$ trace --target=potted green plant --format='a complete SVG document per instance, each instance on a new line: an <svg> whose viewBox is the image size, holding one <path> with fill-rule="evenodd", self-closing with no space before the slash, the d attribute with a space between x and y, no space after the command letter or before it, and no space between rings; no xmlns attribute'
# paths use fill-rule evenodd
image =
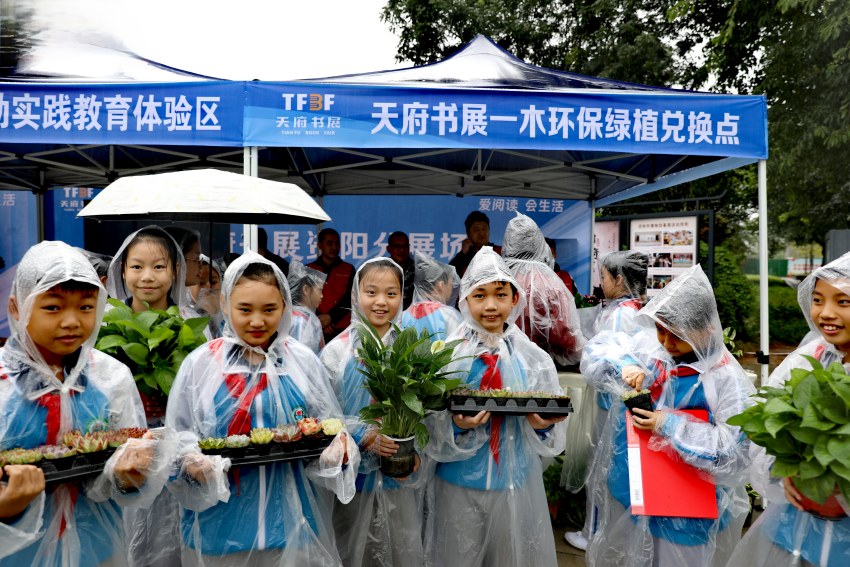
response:
<svg viewBox="0 0 850 567"><path fill-rule="evenodd" d="M163 405L169 393L179 367L187 355L207 340L203 334L209 319L205 317L184 320L180 315L178 306L171 306L165 311L153 309L136 313L121 301L109 299L112 309L104 315L104 323L99 332L96 348L113 356L129 367L141 394Z"/></svg>
<svg viewBox="0 0 850 567"><path fill-rule="evenodd" d="M759 402L727 420L730 425L739 426L752 442L765 448L767 454L776 457L770 473L777 478L789 478L804 497L803 507L821 517L835 518L846 515L835 497L840 494L850 502L850 404L850 378L841 364L836 362L825 369L816 359L806 356L813 369L796 368L791 371L791 377L782 388L764 386L756 393Z"/></svg>
<svg viewBox="0 0 850 567"><path fill-rule="evenodd" d="M379 426L379 433L392 438L400 447L397 453L391 457L381 459L381 469L387 476L404 477L412 473L415 463L414 439L421 450L429 443L429 432L422 422L428 413L447 409L448 392L460 385L462 379L450 377L452 373L443 369L452 361L454 349L459 342L432 341L426 330L420 334L413 328L400 329L394 326L397 335L392 345L385 345L375 329L364 317L358 329L361 342L357 355L360 371L365 375L364 386L371 395L373 402L359 411L362 421Z"/></svg>

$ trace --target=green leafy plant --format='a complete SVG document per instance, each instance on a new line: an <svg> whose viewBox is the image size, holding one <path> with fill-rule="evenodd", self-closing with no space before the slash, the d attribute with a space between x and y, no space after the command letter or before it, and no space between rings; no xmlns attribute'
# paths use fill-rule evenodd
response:
<svg viewBox="0 0 850 567"><path fill-rule="evenodd" d="M739 426L752 442L765 448L766 452L776 458L771 470L772 475L779 478L792 477L794 484L805 496L821 504L834 492L836 485L846 499L850 499L850 397L850 378L840 363L834 363L826 369L813 357L807 357L813 370L798 368L791 370L791 377L782 388L764 386L755 395L760 401L727 421L730 425Z"/></svg>
<svg viewBox="0 0 850 567"><path fill-rule="evenodd" d="M209 319L205 317L183 320L176 305L164 311L152 309L137 313L121 301L109 299L112 308L104 317L104 324L99 333L96 348L113 356L129 367L140 391L148 395L163 394L168 395L180 365L188 354L206 341L203 332Z"/></svg>
<svg viewBox="0 0 850 567"><path fill-rule="evenodd" d="M734 357L739 358L743 355L742 349L735 349L736 346L734 340L736 337L736 330L730 327L723 328L723 341L725 345L730 352Z"/></svg>
<svg viewBox="0 0 850 567"><path fill-rule="evenodd" d="M454 349L461 341L433 341L425 329L419 336L414 328L400 329L394 325L397 335L392 345L384 345L375 328L364 319L357 329L362 343L356 354L360 364L359 370L365 375L364 387L369 391L374 402L360 410L360 416L365 422L379 426L381 434L397 438L415 437L420 448L425 447L429 440L429 433L422 421L429 412L444 410L447 406L447 393L461 385L461 379L449 377L454 373L443 369L452 361Z"/></svg>

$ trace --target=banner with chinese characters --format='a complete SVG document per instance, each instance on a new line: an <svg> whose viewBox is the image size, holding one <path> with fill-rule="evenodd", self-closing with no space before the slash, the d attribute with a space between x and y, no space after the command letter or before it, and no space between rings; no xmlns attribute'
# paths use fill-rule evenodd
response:
<svg viewBox="0 0 850 567"><path fill-rule="evenodd" d="M695 264L697 256L697 217L673 217L633 220L630 229L631 249L637 249L647 254L649 258L647 288L647 296L651 297L658 294L673 278Z"/></svg>
<svg viewBox="0 0 850 567"><path fill-rule="evenodd" d="M495 197L461 198L450 196L329 196L320 203L334 221L323 225L337 230L341 236L341 258L357 266L368 258L385 255L388 237L396 230L408 233L412 250L423 251L447 263L460 251L465 235L464 219L475 209L484 212L490 219L490 241L501 245L507 222L520 212L534 218L546 236L555 239L558 264L563 269L569 271L583 293L589 292L590 225L590 204L584 201L567 201L552 199L508 198ZM316 259L317 253L316 243L317 227L300 225L266 225L270 250L283 257L308 263ZM238 253L242 251L242 225L232 225L231 250Z"/></svg>
<svg viewBox="0 0 850 567"><path fill-rule="evenodd" d="M241 146L243 141L243 82L209 81L186 83L46 84L42 83L0 83L0 142L29 143L163 144L178 145Z"/></svg>
<svg viewBox="0 0 850 567"><path fill-rule="evenodd" d="M0 190L0 337L8 337L10 332L8 323L7 302L12 286L17 265L27 250L38 241L37 210L37 201L35 196L29 192Z"/></svg>
<svg viewBox="0 0 850 567"><path fill-rule="evenodd" d="M250 82L246 84L245 142L247 146L457 148L490 148L600 150L633 153L656 153L767 158L766 100L759 96L724 95L678 92L522 91L487 89L445 89L380 86Z"/></svg>
<svg viewBox="0 0 850 567"><path fill-rule="evenodd" d="M84 219L76 216L79 211L103 189L84 187L59 187L45 193L45 237L49 240L61 240L73 246L85 248Z"/></svg>

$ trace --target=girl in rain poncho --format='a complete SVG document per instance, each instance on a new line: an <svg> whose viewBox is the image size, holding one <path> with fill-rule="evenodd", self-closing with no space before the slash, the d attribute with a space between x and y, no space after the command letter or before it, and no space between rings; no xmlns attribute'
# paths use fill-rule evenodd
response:
<svg viewBox="0 0 850 567"><path fill-rule="evenodd" d="M595 453L608 456L607 462L594 463L594 473L608 480L592 486L598 510L598 526L589 543L588 558L590 564L602 566L648 566L652 565L725 566L739 537L750 505L745 490L749 443L738 428L726 424L726 419L744 410L754 389L741 368L723 345L722 332L711 285L698 265L680 274L638 313L640 324L654 325L658 340L647 333L601 333L587 343L581 365L582 374L599 390L610 393L613 401L605 434ZM702 473L710 476L716 485L718 520L632 515L629 511L630 502L625 424L626 411L619 394L630 389L650 388L657 409L651 413L637 408L632 418L636 428L653 431L650 448L670 452ZM700 421L675 410L700 409L708 411L708 421Z"/></svg>
<svg viewBox="0 0 850 567"><path fill-rule="evenodd" d="M345 414L352 422L352 433L361 449L362 456L357 481L357 495L347 505L336 505L334 511L334 526L341 557L346 567L374 566L391 567L420 566L424 564L421 520L423 515L421 490L426 477L424 464L409 479L397 480L385 476L379 470L379 456L390 456L398 450L398 445L385 436L378 434L375 427L362 424L359 420L359 410L371 403L356 356L360 345L358 325L368 321L378 332L385 344L391 344L396 334L393 326L400 323L403 295L403 270L389 258L375 258L367 261L356 272L351 296L352 310L352 324L326 346L321 355L322 362L328 371Z"/></svg>
<svg viewBox="0 0 850 567"><path fill-rule="evenodd" d="M557 363L563 366L578 363L584 341L573 296L553 270L554 262L550 249L540 229L532 219L518 212L516 217L508 223L505 233L502 254L508 267L525 293L527 303L517 322L518 327L536 344L551 355Z"/></svg>
<svg viewBox="0 0 850 567"><path fill-rule="evenodd" d="M468 417L441 412L426 420L432 437L426 452L438 462L436 469L428 524L427 547L433 565L471 567L497 565L504 567L525 565L553 566L557 564L554 542L542 479L541 455L551 457L563 452L566 428L565 418L544 419L535 413L528 416L492 416L487 411ZM513 324L523 311L524 294L502 259L489 247L484 246L474 257L462 279L460 306L464 321L448 340L463 340L455 349L456 357L450 368L464 377L468 387L479 389L511 389L515 391L542 391L561 394L556 370L551 358Z"/></svg>
<svg viewBox="0 0 850 567"><path fill-rule="evenodd" d="M291 303L287 281L276 265L249 251L232 263L225 273L222 291L222 307L226 323L224 336L198 348L185 359L170 393L166 421L169 427L201 438L248 434L255 428L292 424L305 417L321 419L340 417L342 412L314 353L288 335L291 318ZM180 463L181 472L169 486L184 509L181 521L183 565L339 565L339 558L333 539L330 516L332 492L345 502L352 498L359 452L343 430L319 458L309 463L299 460L230 470L229 483L224 471L227 460L190 453Z"/></svg>
<svg viewBox="0 0 850 567"><path fill-rule="evenodd" d="M291 336L306 345L318 355L325 345L322 325L315 312L322 299L322 289L327 278L327 275L317 270L305 266L297 260L293 260L289 267L288 281L293 304L292 325L290 332Z"/></svg>
<svg viewBox="0 0 850 567"><path fill-rule="evenodd" d="M842 567L850 564L850 519L824 520L802 510L799 503L799 493L789 478L779 479L770 477L770 469L775 459L765 453L764 448L753 445L752 450L754 458L750 482L768 503L765 510L740 543L728 565L753 567L768 566L815 565L827 567ZM769 377L766 385L782 389L795 368L810 370L812 365L804 356L814 357L825 368L836 362L843 363L846 370L850 361L850 253L812 272L798 287L798 300L811 331L818 337L801 345L778 366Z"/></svg>
<svg viewBox="0 0 850 567"><path fill-rule="evenodd" d="M646 290L648 259L644 253L632 250L609 253L603 258L600 273L601 284L605 298L605 302L594 323L594 334L619 332L632 335L645 330L636 320L639 311L643 305L642 299ZM591 436L587 442L578 444L588 449L589 454L571 455L565 459L562 478L569 490L577 491L589 480L592 486L605 481L603 470L607 464L608 456L594 450L605 433L605 426L609 421L608 411L612 402L610 393L596 390L591 384L586 391L587 405L583 404L574 418L573 426ZM586 549L597 516L598 506L592 499L600 491L590 488L587 492L587 512L585 524L581 531L565 532L565 540L578 549ZM586 470L579 470L580 465L591 459L595 462Z"/></svg>
<svg viewBox="0 0 850 567"><path fill-rule="evenodd" d="M205 337L209 340L220 336L223 321L220 304L221 283L224 270L218 261L211 261L205 254L200 254L201 274L198 284L188 289L188 298L191 302L188 306L194 313L191 317L209 317L209 321L204 333Z"/></svg>
<svg viewBox="0 0 850 567"><path fill-rule="evenodd" d="M0 353L0 450L59 444L64 433L144 426L144 412L128 368L114 359L93 348L106 303L106 294L91 264L78 252L62 242L44 242L31 248L20 261L9 301L12 335ZM0 565L94 566L126 564L126 547L122 523L122 511L116 503L138 506L148 506L165 482L171 455L153 453L157 441L133 440L112 455L103 472L93 483L68 482L42 492L15 516L0 518ZM4 501L4 493L12 488L11 483L0 491L0 502ZM41 471L32 467L43 484Z"/></svg>
<svg viewBox="0 0 850 567"><path fill-rule="evenodd" d="M425 253L414 252L415 276L413 298L410 307L403 312L401 328L414 327L418 333L426 329L431 335L432 340L444 340L461 322L460 313L452 307L456 302L460 281L453 265L439 263Z"/></svg>

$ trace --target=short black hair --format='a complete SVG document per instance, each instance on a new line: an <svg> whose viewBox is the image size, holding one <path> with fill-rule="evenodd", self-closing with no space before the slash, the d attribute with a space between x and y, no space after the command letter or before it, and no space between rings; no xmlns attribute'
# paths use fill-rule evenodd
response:
<svg viewBox="0 0 850 567"><path fill-rule="evenodd" d="M243 279L267 284L275 287L279 287L279 283L273 268L269 265L263 262L255 262L248 265L240 276L240 277L236 284L237 286Z"/></svg>
<svg viewBox="0 0 850 567"><path fill-rule="evenodd" d="M467 217L464 222L467 233L468 233L472 224L476 222L485 222L489 226L489 219L485 213L476 210L471 212Z"/></svg>
<svg viewBox="0 0 850 567"><path fill-rule="evenodd" d="M92 283L75 280L72 279L61 282L51 288L53 290L68 293L80 293L82 296L87 297L97 295L99 291L99 287Z"/></svg>
<svg viewBox="0 0 850 567"><path fill-rule="evenodd" d="M400 231L396 231L392 233L388 236L387 242L388 242L394 238L398 237L402 237L409 242L409 237L406 232Z"/></svg>
<svg viewBox="0 0 850 567"><path fill-rule="evenodd" d="M339 232L332 228L324 228L318 233L317 238L317 242L321 242L326 236L331 235L335 235L339 239L340 237Z"/></svg>
<svg viewBox="0 0 850 567"><path fill-rule="evenodd" d="M258 226L258 248L265 251L268 247L268 234L264 228Z"/></svg>

